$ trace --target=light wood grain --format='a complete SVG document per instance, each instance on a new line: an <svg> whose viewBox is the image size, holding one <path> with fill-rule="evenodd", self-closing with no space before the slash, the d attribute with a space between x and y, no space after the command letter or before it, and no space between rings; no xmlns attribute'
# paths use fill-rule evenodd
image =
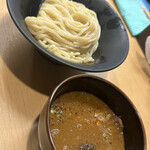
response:
<svg viewBox="0 0 150 150"><path fill-rule="evenodd" d="M1 0L0 11L0 135L0 150L39 150L37 135L37 125L39 113L41 112L42 108L47 100L50 93L57 84L62 80L69 76L77 74L84 73L84 72L77 71L67 67L52 64L39 54L35 49L22 35L18 30L14 24L8 13L5 0ZM147 138L147 146L148 150L150 150L150 68L140 47L137 42L136 38L132 37L128 31L130 43L130 47L129 54L127 58L123 64L114 70L103 73L94 73L98 76L104 78L108 80L116 85L124 91L132 101L135 105L141 116L145 127ZM112 0L108 0L109 3L117 10Z"/></svg>

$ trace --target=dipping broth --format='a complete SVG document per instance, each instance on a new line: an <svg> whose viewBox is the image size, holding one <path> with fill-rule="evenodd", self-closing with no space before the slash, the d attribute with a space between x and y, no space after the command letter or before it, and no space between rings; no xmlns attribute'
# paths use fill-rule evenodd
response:
<svg viewBox="0 0 150 150"><path fill-rule="evenodd" d="M94 149L101 150L125 150L124 145L123 126L121 119L113 113L111 109L101 100L95 96L91 94L84 92L80 92L72 92L62 95L55 100L52 105L50 113L50 125L52 137L57 149L60 150L96 150Z"/></svg>

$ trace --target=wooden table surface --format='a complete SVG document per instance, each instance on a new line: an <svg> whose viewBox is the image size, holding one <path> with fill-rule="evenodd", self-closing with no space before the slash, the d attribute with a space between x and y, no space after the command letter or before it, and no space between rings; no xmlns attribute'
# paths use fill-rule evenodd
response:
<svg viewBox="0 0 150 150"><path fill-rule="evenodd" d="M48 99L50 93L59 82L64 79L72 75L83 73L64 66L60 66L52 64L44 58L35 50L34 46L29 43L18 30L12 20L8 12L5 0L1 0L0 9L0 150L39 150L37 134L37 129L38 117L45 103ZM147 138L147 146L148 150L150 150L150 67L147 62L143 53L135 37L132 37L130 33L128 32L130 43L129 55L123 64L114 70L102 73L94 73L98 76L106 79L118 86L125 93L126 93L135 105L141 116L145 127ZM115 9L116 8L112 0L108 0Z"/></svg>

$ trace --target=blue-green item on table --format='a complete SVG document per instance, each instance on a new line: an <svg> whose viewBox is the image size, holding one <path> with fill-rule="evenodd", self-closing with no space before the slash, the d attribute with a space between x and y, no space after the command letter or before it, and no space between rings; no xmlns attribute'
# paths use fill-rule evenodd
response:
<svg viewBox="0 0 150 150"><path fill-rule="evenodd" d="M119 10L121 15L126 23L132 35L135 36L139 35L140 33L150 25L150 20L143 11L141 7L140 0L114 0Z"/></svg>

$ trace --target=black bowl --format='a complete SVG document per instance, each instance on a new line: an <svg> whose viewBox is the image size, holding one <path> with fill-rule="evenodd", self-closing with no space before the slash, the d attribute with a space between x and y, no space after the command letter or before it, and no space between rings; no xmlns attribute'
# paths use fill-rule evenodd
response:
<svg viewBox="0 0 150 150"><path fill-rule="evenodd" d="M78 64L69 62L62 59L54 55L41 46L30 33L24 21L25 17L30 16L36 16L38 12L43 1L44 0L7 0L7 3L8 9L13 20L18 28L29 41L37 47L39 52L40 52L49 58L49 59L54 61L71 67L79 70L93 72L98 72L107 71L117 67L118 66L124 61L127 56L129 48L129 42L127 33L125 27L120 18L111 6L105 1L107 0L74 0L81 3L82 3L88 7L90 9L94 10L97 14L98 19L102 29L101 34L101 36L99 42L99 46L93 56L95 60L94 63L86 64Z"/></svg>
<svg viewBox="0 0 150 150"><path fill-rule="evenodd" d="M123 123L124 129L123 128L125 143L125 150L146 150L146 139L144 127L141 119L138 112L135 107L132 103L131 101L121 90L111 83L105 80L95 76L89 75L84 75L78 75L70 77L60 83L51 94L49 99L45 105L40 116L38 127L38 134L39 138L40 146L42 150L56 150L56 148L51 135L50 128L50 111L52 103L56 98L65 93L73 91L84 91L92 94L96 96L105 102L112 110L117 116L120 116Z"/></svg>

